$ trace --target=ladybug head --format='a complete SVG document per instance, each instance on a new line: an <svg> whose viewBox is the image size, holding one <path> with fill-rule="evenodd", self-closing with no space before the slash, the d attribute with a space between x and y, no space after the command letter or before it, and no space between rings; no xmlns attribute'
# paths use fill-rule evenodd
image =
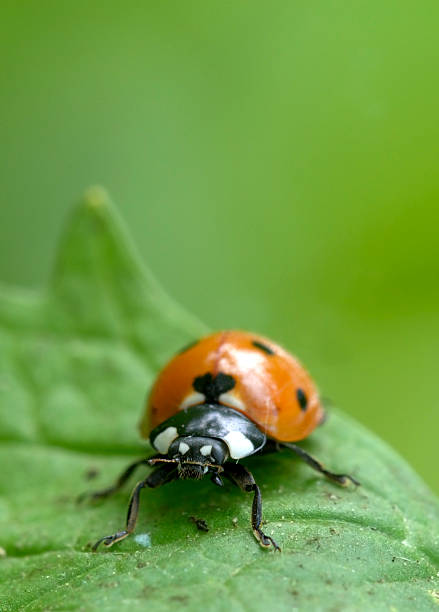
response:
<svg viewBox="0 0 439 612"><path fill-rule="evenodd" d="M220 440L208 437L188 436L181 436L173 441L168 450L168 455L169 459L177 463L179 479L201 479L209 471L216 473L222 471L221 466L227 459L229 455L227 445Z"/></svg>

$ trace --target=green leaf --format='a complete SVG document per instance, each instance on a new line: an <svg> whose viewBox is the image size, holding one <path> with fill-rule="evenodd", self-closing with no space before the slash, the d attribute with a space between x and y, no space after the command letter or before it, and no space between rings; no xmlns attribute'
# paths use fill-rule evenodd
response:
<svg viewBox="0 0 439 612"><path fill-rule="evenodd" d="M84 490L100 488L112 482L127 463L150 452L136 434L146 392L160 366L181 346L203 334L207 328L172 302L138 260L116 214L103 193L94 189L74 212L63 239L49 290L37 294L4 287L0 299L0 581L0 610L166 610L173 606L181 610L434 610L439 603L439 507L437 501L405 462L381 441L347 417L334 410L328 423L303 444L333 470L351 473L363 483L359 489L339 489L286 452L247 461L263 490L265 531L276 538L284 551L280 554L260 549L252 535L249 523L251 498L227 485L223 491L206 482L177 482L157 490L144 491L136 535L101 553L90 553L90 542L123 527L129 491L121 492L101 504L76 506L75 497ZM189 517L203 518L209 526L209 533L198 531Z"/></svg>

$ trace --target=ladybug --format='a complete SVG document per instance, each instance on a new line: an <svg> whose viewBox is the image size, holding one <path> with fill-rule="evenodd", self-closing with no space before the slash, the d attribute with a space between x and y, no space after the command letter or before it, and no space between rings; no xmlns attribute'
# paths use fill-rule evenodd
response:
<svg viewBox="0 0 439 612"><path fill-rule="evenodd" d="M112 487L90 494L94 499L108 496L120 489L136 468L142 465L155 467L154 471L136 485L131 495L125 529L100 539L92 547L95 552L101 543L108 547L124 539L134 531L138 515L140 493L144 487L155 488L178 478L199 480L208 475L215 485L222 486L224 476L244 491L253 493L251 523L254 535L262 547L280 550L274 539L262 532L262 507L261 492L251 473L240 461L252 455L274 452L286 448L294 452L311 467L342 486L360 483L350 475L330 473L323 465L295 443L305 438L325 420L325 413L315 384L298 360L278 345L263 337L243 331L222 331L207 336L183 349L161 371L151 391L140 427L141 436L148 439L156 452L154 456L136 461L125 470Z"/></svg>

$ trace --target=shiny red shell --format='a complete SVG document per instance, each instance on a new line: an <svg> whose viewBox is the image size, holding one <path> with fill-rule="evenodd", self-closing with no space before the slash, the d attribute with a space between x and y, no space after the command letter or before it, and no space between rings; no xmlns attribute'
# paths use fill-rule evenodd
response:
<svg viewBox="0 0 439 612"><path fill-rule="evenodd" d="M147 438L151 430L182 409L182 404L199 403L192 386L195 378L209 372L214 376L220 372L232 376L237 383L219 402L241 411L270 437L276 440L293 442L305 438L323 421L324 413L316 387L309 375L297 359L281 347L268 339L251 333L239 331L221 331L203 338L174 357L164 368L158 376L149 397L145 414L140 424L140 430L143 437ZM297 391L306 398L306 406L301 406Z"/></svg>

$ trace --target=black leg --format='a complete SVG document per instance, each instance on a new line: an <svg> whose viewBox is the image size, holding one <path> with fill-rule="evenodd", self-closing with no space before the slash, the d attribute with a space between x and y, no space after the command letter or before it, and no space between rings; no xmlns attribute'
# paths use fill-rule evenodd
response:
<svg viewBox="0 0 439 612"><path fill-rule="evenodd" d="M229 463L224 466L224 474L245 492L253 492L254 494L252 506L251 523L254 535L262 547L267 548L273 546L275 550L281 551L280 548L272 538L263 533L261 529L262 515L262 501L260 489L256 483L252 474L243 465L236 463Z"/></svg>
<svg viewBox="0 0 439 612"><path fill-rule="evenodd" d="M138 467L142 465L148 466L149 459L141 459L129 465L119 477L115 483L115 484L107 488L98 491L92 492L86 492L80 495L77 500L78 502L82 502L84 499L89 498L93 500L109 497L110 496L122 488L122 487L136 469Z"/></svg>
<svg viewBox="0 0 439 612"><path fill-rule="evenodd" d="M177 475L176 465L166 464L159 467L144 480L139 482L134 488L129 503L125 529L100 539L91 547L94 553L102 542L107 548L124 539L134 531L138 517L140 501L140 492L146 486L151 488L155 488L167 483L174 479Z"/></svg>
<svg viewBox="0 0 439 612"><path fill-rule="evenodd" d="M311 467L315 470L325 475L326 477L342 486L347 486L350 482L358 487L361 484L353 477L346 474L336 474L326 469L322 464L300 447L292 443L281 443L281 446L285 447L293 451Z"/></svg>
<svg viewBox="0 0 439 612"><path fill-rule="evenodd" d="M258 456L277 452L281 450L281 443L277 441L271 439L267 439L265 444L262 449L258 452Z"/></svg>

